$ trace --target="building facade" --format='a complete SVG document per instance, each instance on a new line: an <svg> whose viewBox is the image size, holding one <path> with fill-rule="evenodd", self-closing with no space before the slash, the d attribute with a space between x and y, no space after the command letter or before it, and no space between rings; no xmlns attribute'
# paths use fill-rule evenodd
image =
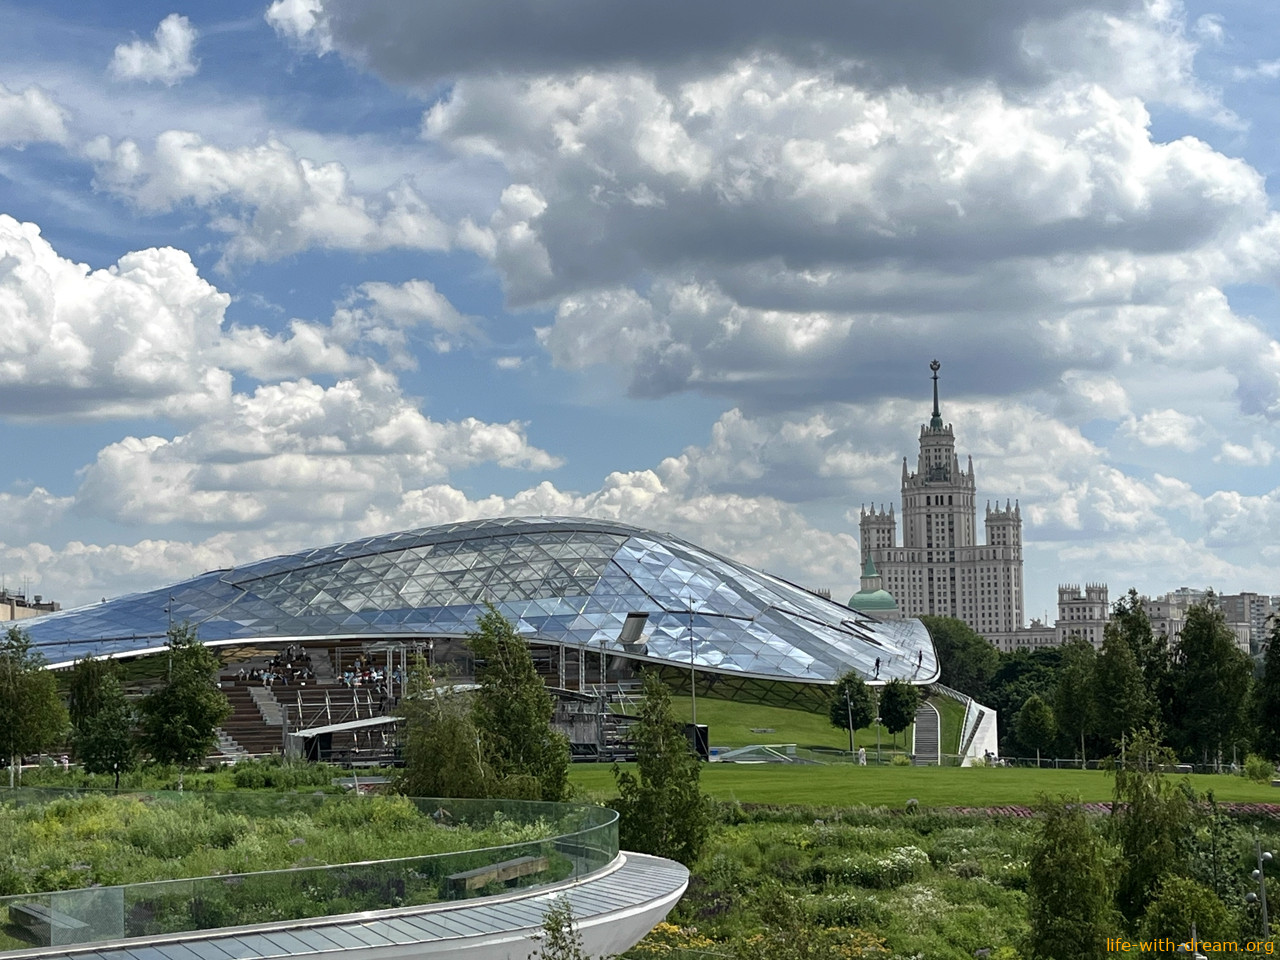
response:
<svg viewBox="0 0 1280 960"><path fill-rule="evenodd" d="M1005 508L985 506L985 544L977 543L975 474L971 456L962 470L956 451L953 426L942 421L938 397L938 361L933 361L933 408L930 422L920 428L917 468L912 472L903 458L901 496L902 542L899 547L894 509L862 509L860 520L861 559L864 567L870 560L906 618L930 615L957 617L988 638L1017 631L1023 624L1023 568L1020 508L1006 501Z"/></svg>
<svg viewBox="0 0 1280 960"><path fill-rule="evenodd" d="M1099 583L1091 583L1082 588L1077 585L1060 585L1058 589L1058 618L1055 625L1055 636L1057 645L1063 645L1075 636L1089 641L1095 648L1100 649L1104 638L1104 631L1111 614L1108 585Z"/></svg>
<svg viewBox="0 0 1280 960"><path fill-rule="evenodd" d="M51 601L45 601L41 595L36 595L30 599L23 594L12 594L0 587L0 622L22 620L37 617L46 613L58 611L62 608L59 603Z"/></svg>

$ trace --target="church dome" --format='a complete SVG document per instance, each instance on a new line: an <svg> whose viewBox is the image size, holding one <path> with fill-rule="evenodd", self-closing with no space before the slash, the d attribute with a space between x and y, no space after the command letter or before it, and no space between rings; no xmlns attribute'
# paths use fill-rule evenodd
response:
<svg viewBox="0 0 1280 960"><path fill-rule="evenodd" d="M897 603L893 596L887 590L879 589L877 590L860 590L849 599L847 606L860 612L872 614L897 611Z"/></svg>
<svg viewBox="0 0 1280 960"><path fill-rule="evenodd" d="M896 614L899 608L894 597L882 587L882 577L878 574L873 559L868 555L865 561L861 582L861 589L851 597L847 605L856 611L872 614Z"/></svg>

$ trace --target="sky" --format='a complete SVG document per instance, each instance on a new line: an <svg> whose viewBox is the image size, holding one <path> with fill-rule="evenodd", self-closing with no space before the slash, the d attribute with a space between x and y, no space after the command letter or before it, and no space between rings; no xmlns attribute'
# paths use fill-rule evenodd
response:
<svg viewBox="0 0 1280 960"><path fill-rule="evenodd" d="M1280 594L1280 214L1280 23L1261 0L920 0L898 3L739 0L730 18L717 3L496 0L410 5L390 0L289 0L106 4L0 0L0 524L0 581L73 606L307 546L474 517L548 514L608 517L674 534L842 599L857 589L859 509L897 502L901 468L931 410L928 361L939 359L942 412L976 466L979 506L1015 498L1023 510L1027 615L1054 617L1057 584L1097 582L1153 594L1184 586Z"/></svg>

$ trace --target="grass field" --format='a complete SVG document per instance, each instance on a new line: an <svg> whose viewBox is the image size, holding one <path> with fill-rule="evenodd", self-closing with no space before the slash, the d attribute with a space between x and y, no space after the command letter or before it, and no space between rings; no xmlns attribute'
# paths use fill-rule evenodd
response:
<svg viewBox="0 0 1280 960"><path fill-rule="evenodd" d="M814 747L848 750L848 738L846 732L831 725L826 715L799 710L740 703L712 698L699 698L697 706L697 722L708 725L712 745L732 748L757 744L795 744L802 747ZM855 732L855 746L865 746L870 753L876 746L876 731L874 727ZM673 711L678 721L687 722L692 718L688 697L672 700ZM899 747L910 743L911 731L910 727L896 736ZM882 747L887 753L891 745L891 738L887 731L881 730ZM945 744L948 717L943 713ZM962 722L963 711L961 707L959 714Z"/></svg>
<svg viewBox="0 0 1280 960"><path fill-rule="evenodd" d="M959 753L961 736L965 712L965 706L960 702L949 697L935 696L930 700L939 711L941 722L941 737L940 744L943 754L953 755Z"/></svg>
<svg viewBox="0 0 1280 960"><path fill-rule="evenodd" d="M1102 771L937 767L860 767L849 765L709 764L702 767L702 790L716 799L749 803L848 806L865 805L904 808L911 797L924 807L1031 805L1044 793L1052 797L1065 795L1088 802L1111 800L1113 779ZM1188 778L1194 790L1202 794L1211 789L1219 801L1280 802L1280 789L1227 775L1193 775ZM571 769L571 782L595 799L615 795L613 778L607 765L578 764Z"/></svg>

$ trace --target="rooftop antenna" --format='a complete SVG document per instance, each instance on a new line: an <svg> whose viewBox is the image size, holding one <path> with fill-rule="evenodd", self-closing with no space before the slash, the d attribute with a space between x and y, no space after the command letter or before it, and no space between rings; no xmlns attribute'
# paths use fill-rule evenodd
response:
<svg viewBox="0 0 1280 960"><path fill-rule="evenodd" d="M932 372L933 388L933 407L930 425L931 429L941 429L943 425L939 405L938 382L938 372L940 368L940 363L936 358L930 362L930 368Z"/></svg>

